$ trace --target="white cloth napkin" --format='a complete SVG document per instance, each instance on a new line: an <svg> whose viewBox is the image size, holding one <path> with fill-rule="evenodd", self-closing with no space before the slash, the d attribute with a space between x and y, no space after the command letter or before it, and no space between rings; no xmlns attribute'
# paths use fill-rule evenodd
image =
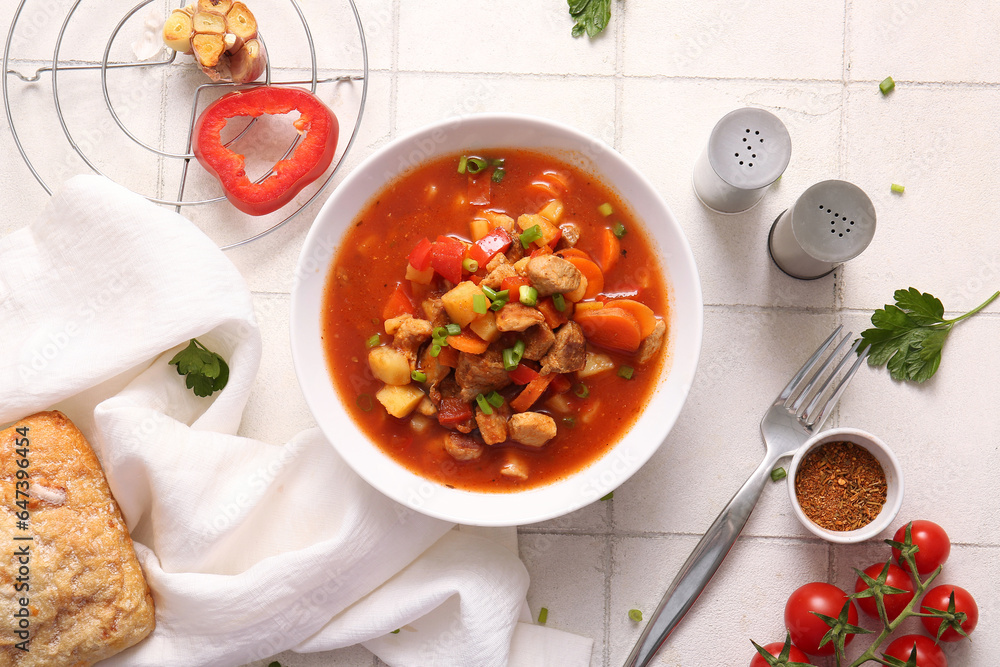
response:
<svg viewBox="0 0 1000 667"><path fill-rule="evenodd" d="M97 176L80 176L68 181L37 222L0 240L0 425L52 407L65 411L92 441L129 526L156 604L156 629L148 639L102 664L121 666L239 665L287 650L321 651L362 643L391 665L590 665L592 640L523 623L528 575L514 552L495 541L418 514L387 499L353 474L316 428L280 446L235 436L262 354L249 289L236 269L205 235L184 219ZM232 369L228 387L210 400L194 397L168 360L193 337L224 356Z"/></svg>

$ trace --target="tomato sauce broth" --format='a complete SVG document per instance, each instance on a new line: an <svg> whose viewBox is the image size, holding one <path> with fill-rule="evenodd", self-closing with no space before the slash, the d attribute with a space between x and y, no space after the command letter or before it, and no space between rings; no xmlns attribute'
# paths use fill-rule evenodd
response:
<svg viewBox="0 0 1000 667"><path fill-rule="evenodd" d="M451 487L483 492L513 491L556 482L595 461L627 432L652 395L669 345L669 335L657 357L640 367L631 355L608 352L618 365L634 366L634 378L627 380L610 371L586 379L587 397L578 385L565 394L571 413L557 412L545 403L551 394L547 392L531 410L551 415L558 425L558 435L539 449L510 442L486 447L480 459L464 462L453 460L441 443L447 430L435 423L418 435L407 420L389 416L373 396L382 386L368 368L366 343L375 333L389 339L382 327L382 308L403 279L408 256L419 240L444 235L470 240L470 223L481 209L505 213L515 219L521 214L538 212L549 201L558 198L566 208L561 221L578 223L582 232L577 247L597 257L602 231L621 222L627 231L620 240L622 253L615 268L605 276L604 294L609 298L626 297L646 304L660 317L668 320L668 293L661 267L648 235L615 193L589 174L550 156L522 150L495 149L477 154L488 159L504 158L505 175L501 183L491 183L490 204L482 206L468 204L470 176L458 173L459 154L434 160L392 181L371 200L351 224L331 266L324 297L322 336L331 378L345 406L360 429L390 457L418 475ZM526 481L507 477L498 473L506 453L514 448L528 465L531 475ZM509 402L522 388L514 384L500 392ZM609 202L615 213L605 218L597 208ZM531 185L541 179L549 188Z"/></svg>

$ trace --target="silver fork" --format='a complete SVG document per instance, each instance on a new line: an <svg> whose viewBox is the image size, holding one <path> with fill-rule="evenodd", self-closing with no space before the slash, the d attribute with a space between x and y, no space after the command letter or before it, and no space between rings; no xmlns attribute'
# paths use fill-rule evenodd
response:
<svg viewBox="0 0 1000 667"><path fill-rule="evenodd" d="M868 354L867 348L859 355L837 384L835 380L857 351L861 339L854 343L846 354L841 354L853 335L849 331L821 365L821 360L834 343L843 328L839 325L783 389L763 417L760 427L766 447L764 459L715 520L683 565L666 592L625 663L625 667L643 667L649 664L654 655L692 605L718 569L745 525L778 459L791 454L820 428Z"/></svg>

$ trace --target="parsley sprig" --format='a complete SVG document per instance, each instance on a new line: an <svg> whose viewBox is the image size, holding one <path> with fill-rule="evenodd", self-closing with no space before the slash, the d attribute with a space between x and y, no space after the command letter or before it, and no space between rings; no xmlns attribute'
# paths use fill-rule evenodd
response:
<svg viewBox="0 0 1000 667"><path fill-rule="evenodd" d="M871 346L868 362L873 366L887 365L892 378L898 380L908 380L920 383L926 381L936 373L940 364L942 348L953 326L958 322L974 315L994 301L1000 294L1000 290L973 310L953 319L944 319L944 307L940 300L928 293L922 293L911 286L908 290L898 290L894 293L895 305L887 304L881 309L876 310L871 319L874 328L867 329L861 335L863 343Z"/></svg>
<svg viewBox="0 0 1000 667"><path fill-rule="evenodd" d="M186 385L196 396L207 397L225 387L229 378L229 366L221 356L207 348L195 339L191 339L188 346L176 354L168 364L177 366L178 375L186 375Z"/></svg>
<svg viewBox="0 0 1000 667"><path fill-rule="evenodd" d="M576 21L571 33L573 37L578 37L586 33L590 38L594 38L606 28L610 20L611 14L611 0L567 0L571 17Z"/></svg>

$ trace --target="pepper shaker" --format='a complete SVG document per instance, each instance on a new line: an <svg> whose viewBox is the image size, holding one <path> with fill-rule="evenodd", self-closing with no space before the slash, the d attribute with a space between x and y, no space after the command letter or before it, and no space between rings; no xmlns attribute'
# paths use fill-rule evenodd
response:
<svg viewBox="0 0 1000 667"><path fill-rule="evenodd" d="M829 274L839 265L861 254L872 240L876 226L876 215L873 203L864 191L854 184L840 180L827 180L812 185L797 199L793 206L781 213L772 225L768 240L769 253L778 268L791 277L802 279L816 279Z"/></svg>
<svg viewBox="0 0 1000 667"><path fill-rule="evenodd" d="M780 177L788 164L791 152L790 135L781 120L766 110L748 107L735 110L725 115L714 127L705 150L696 162L693 179L695 193L704 205L714 211L727 214L739 213L750 209L762 199L768 187Z"/></svg>

